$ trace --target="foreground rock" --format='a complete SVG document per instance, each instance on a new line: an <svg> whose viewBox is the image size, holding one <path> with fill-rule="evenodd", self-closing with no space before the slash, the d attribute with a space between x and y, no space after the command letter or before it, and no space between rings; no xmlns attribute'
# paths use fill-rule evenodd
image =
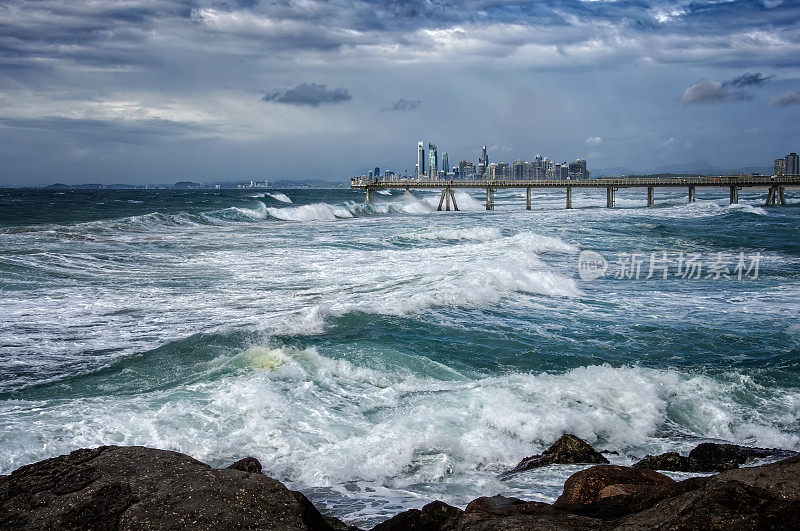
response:
<svg viewBox="0 0 800 531"><path fill-rule="evenodd" d="M603 527L602 521L573 514L556 508L549 504L536 502L527 502L514 498L499 496L479 498L470 503L464 511L440 502L434 502L425 506L422 510L412 510L406 511L375 527L372 531L528 531L562 529L579 529L594 530Z"/></svg>
<svg viewBox="0 0 800 531"><path fill-rule="evenodd" d="M651 470L656 470L699 473L706 472L718 472L738 468L738 463L723 461L703 461L690 457L682 456L676 452L671 452L653 456L649 455L632 466L636 468Z"/></svg>
<svg viewBox="0 0 800 531"><path fill-rule="evenodd" d="M273 530L331 530L335 527L320 514L302 494L289 491L283 484L253 470L261 468L252 457L240 465L247 470L215 469L181 453L138 447L116 447L110 446L76 452L23 467L0 479L0 529L140 529L213 528L219 529L250 528Z"/></svg>
<svg viewBox="0 0 800 531"><path fill-rule="evenodd" d="M609 463L608 459L586 442L571 434L566 434L561 437L551 446L541 454L524 458L510 471L506 475L553 464L605 464Z"/></svg>
<svg viewBox="0 0 800 531"><path fill-rule="evenodd" d="M750 460L768 458L774 457L785 458L796 456L797 452L787 450L739 446L732 444L706 443L701 443L689 453L689 458L708 463L728 463L743 464Z"/></svg>
<svg viewBox="0 0 800 531"><path fill-rule="evenodd" d="M738 466L754 459L758 459L776 457L787 458L798 454L788 450L748 447L731 444L707 443L701 443L690 452L688 457L682 456L675 452L666 453L655 456L647 456L633 466L641 469L686 472L718 472L738 468Z"/></svg>
<svg viewBox="0 0 800 531"><path fill-rule="evenodd" d="M682 490L680 484L665 475L653 471L613 465L598 465L574 474L566 481L562 495L554 503L555 507L583 515L604 518L613 518L640 511L654 505L660 500L679 494Z"/></svg>
<svg viewBox="0 0 800 531"><path fill-rule="evenodd" d="M766 465L727 471L706 479L695 488L676 496L668 498L641 512L626 517L616 523L616 529L692 529L696 528L725 530L736 529L798 529L797 517L800 513L800 457L794 457L783 461Z"/></svg>

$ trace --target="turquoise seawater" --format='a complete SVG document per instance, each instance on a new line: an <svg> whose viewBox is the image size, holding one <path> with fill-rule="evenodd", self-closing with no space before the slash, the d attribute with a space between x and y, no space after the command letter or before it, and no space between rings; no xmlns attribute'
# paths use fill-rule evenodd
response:
<svg viewBox="0 0 800 531"><path fill-rule="evenodd" d="M787 191L787 207L762 207L766 192L742 190L739 205L728 205L727 190L698 190L697 202L688 205L685 190L657 190L655 208L645 208L645 190L619 191L616 209L605 209L605 191L575 192L571 211L558 191L534 191L532 211L525 211L524 191L498 192L495 211L485 212L480 194L457 193L461 212L436 212L437 194L395 191L366 206L363 194L349 190L86 191L0 190L0 473L78 448L109 444L145 445L181 451L220 467L248 454L259 458L268 474L306 493L318 506L350 522L365 526L437 498L461 507L477 496L498 494L552 502L575 466L551 466L501 481L497 475L570 431L602 450L615 450L612 462L628 464L650 452L686 451L705 439L800 450L800 193ZM607 275L585 281L579 275L578 260L582 251L596 251L610 263ZM699 278L682 278L677 261L695 255L704 268ZM615 275L632 254L642 259L640 275ZM650 259L667 253L667 279L657 270L649 279ZM708 275L715 258L728 274ZM740 257L750 271L736 271Z"/></svg>

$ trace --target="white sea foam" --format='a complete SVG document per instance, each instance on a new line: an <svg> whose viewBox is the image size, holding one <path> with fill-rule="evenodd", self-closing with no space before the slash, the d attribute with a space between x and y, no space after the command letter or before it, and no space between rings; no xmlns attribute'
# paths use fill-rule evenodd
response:
<svg viewBox="0 0 800 531"><path fill-rule="evenodd" d="M275 193L268 193L269 196L281 202L288 203L292 203L292 200L286 195L282 193L278 192L273 192Z"/></svg>
<svg viewBox="0 0 800 531"><path fill-rule="evenodd" d="M304 222L315 221L330 221L353 217L353 213L349 208L325 203L315 203L296 207L274 208L266 208L266 212L274 218L289 221L300 221Z"/></svg>
<svg viewBox="0 0 800 531"><path fill-rule="evenodd" d="M421 498L442 498L461 506L476 496L498 491L553 501L559 487L544 492L536 480L538 472L507 482L498 482L496 475L526 456L541 451L564 432L573 433L595 445L638 456L668 450L686 451L701 439L720 439L747 444L798 448L800 438L776 429L800 415L800 394L783 392L771 397L751 381L734 378L720 380L672 371L602 365L578 368L564 373L513 373L494 377L464 376L451 371L447 378L431 376L437 369L422 357L410 364L376 360L369 366L319 354L315 348L296 349L274 345L255 345L226 361L237 371L234 377L201 381L183 388L126 396L90 398L45 404L30 400L0 403L0 472L6 473L19 465L74 449L109 444L140 444L178 450L222 466L245 454L258 457L270 475L305 487L334 487L361 481L363 490L342 495L375 501L368 491L375 485L398 491L417 491ZM568 467L543 471L555 486L578 468ZM676 440L665 436L677 422L694 439ZM744 405L741 398L756 395L756 401Z"/></svg>

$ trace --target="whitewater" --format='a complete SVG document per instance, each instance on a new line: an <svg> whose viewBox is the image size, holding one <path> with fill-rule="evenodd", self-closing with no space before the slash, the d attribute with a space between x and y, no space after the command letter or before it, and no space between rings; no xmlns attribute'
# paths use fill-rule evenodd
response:
<svg viewBox="0 0 800 531"><path fill-rule="evenodd" d="M78 448L108 444L143 445L180 451L220 467L249 454L260 459L267 474L306 494L318 507L355 525L368 526L438 498L459 507L478 496L499 494L553 502L576 465L560 465L529 471L504 481L497 477L524 457L540 452L567 431L610 453L612 463L630 464L647 454L687 450L704 440L800 450L800 243L800 193L787 191L788 207L763 207L763 191L741 191L740 205L729 205L724 191L702 190L691 205L682 190L661 190L652 209L641 191L620 191L616 209L607 209L601 192L576 191L569 211L558 192L536 191L531 212L519 191L497 192L494 211L486 212L479 196L457 191L460 212L437 212L438 193L396 191L378 195L368 206L361 192L338 190L191 190L0 190L0 474ZM758 278L580 278L578 264L582 251L595 251L612 262L621 255L663 252L760 256Z"/></svg>

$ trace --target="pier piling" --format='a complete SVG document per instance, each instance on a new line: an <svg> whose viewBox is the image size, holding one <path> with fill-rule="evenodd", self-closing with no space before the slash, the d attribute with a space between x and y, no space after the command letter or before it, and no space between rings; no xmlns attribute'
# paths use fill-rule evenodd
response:
<svg viewBox="0 0 800 531"><path fill-rule="evenodd" d="M736 186L731 186L730 189L730 204L738 204L738 191L740 188Z"/></svg>
<svg viewBox="0 0 800 531"><path fill-rule="evenodd" d="M695 197L696 199L695 192L695 186L689 186L689 196L688 200L690 204L691 203L695 202Z"/></svg>
<svg viewBox="0 0 800 531"><path fill-rule="evenodd" d="M611 186L607 187L607 208L612 208L614 207L615 199L615 188Z"/></svg>
<svg viewBox="0 0 800 531"><path fill-rule="evenodd" d="M487 187L486 190L486 210L489 211L489 210L493 210L494 205L493 200L493 191L491 187Z"/></svg>
<svg viewBox="0 0 800 531"><path fill-rule="evenodd" d="M526 208L527 210L531 210L531 189L529 186L526 190Z"/></svg>
<svg viewBox="0 0 800 531"><path fill-rule="evenodd" d="M571 210L572 206L572 187L567 185L566 190L566 208Z"/></svg>
<svg viewBox="0 0 800 531"><path fill-rule="evenodd" d="M652 186L648 186L647 189L647 206L650 207L654 206L654 187Z"/></svg>

